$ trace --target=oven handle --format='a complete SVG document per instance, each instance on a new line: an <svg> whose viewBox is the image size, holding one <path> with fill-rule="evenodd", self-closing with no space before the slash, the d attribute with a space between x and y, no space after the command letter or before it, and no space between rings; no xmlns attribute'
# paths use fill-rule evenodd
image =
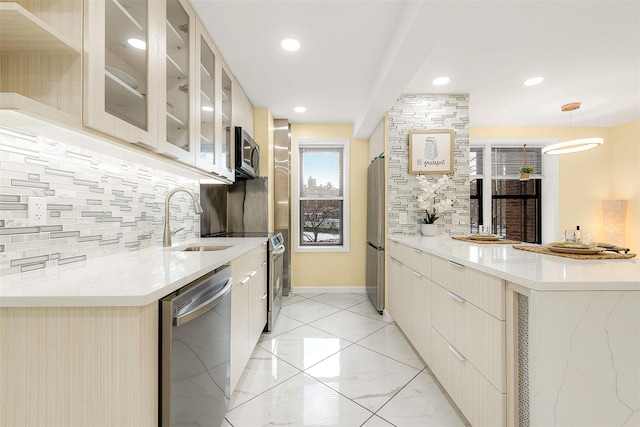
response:
<svg viewBox="0 0 640 427"><path fill-rule="evenodd" d="M200 304L196 307L189 311L183 314L174 317L173 322L174 326L181 326L196 318L205 313L217 305L224 296L225 294L229 292L232 286L232 280L230 277L222 290L209 299Z"/></svg>
<svg viewBox="0 0 640 427"><path fill-rule="evenodd" d="M284 253L286 249L287 248L283 245L281 245L274 249L274 250L272 253L272 255L279 255Z"/></svg>

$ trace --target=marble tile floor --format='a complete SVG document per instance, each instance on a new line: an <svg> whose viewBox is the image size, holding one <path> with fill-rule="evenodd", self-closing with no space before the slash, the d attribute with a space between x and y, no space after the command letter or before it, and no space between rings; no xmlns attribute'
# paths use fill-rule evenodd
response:
<svg viewBox="0 0 640 427"><path fill-rule="evenodd" d="M415 352L391 318L377 313L366 295L350 293L327 294L292 294L284 299L282 309L272 334L263 334L233 394L223 427L287 426L292 427L315 426L374 427L427 427L434 426L451 427L467 425L435 382L429 369Z"/></svg>

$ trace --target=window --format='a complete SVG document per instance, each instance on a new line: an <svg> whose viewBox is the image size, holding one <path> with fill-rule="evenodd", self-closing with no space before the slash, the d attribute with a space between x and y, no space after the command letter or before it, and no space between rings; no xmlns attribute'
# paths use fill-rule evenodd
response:
<svg viewBox="0 0 640 427"><path fill-rule="evenodd" d="M348 160L349 146L349 139L316 139L298 138L295 142L296 172L294 188L294 210L295 250L313 252L349 252L349 203Z"/></svg>
<svg viewBox="0 0 640 427"><path fill-rule="evenodd" d="M539 243L552 240L557 232L558 214L557 201L557 160L541 154L542 146L555 141L541 140L500 140L472 140L470 150L470 232L476 232L479 225L490 225L493 232L506 238L533 243ZM525 142L527 145L525 165L534 167L534 172L528 181L519 181L519 168L523 164L522 153Z"/></svg>

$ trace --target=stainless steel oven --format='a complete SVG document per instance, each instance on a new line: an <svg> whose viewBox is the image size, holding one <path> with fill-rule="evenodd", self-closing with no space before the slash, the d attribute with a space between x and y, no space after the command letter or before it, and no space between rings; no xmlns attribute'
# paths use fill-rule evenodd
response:
<svg viewBox="0 0 640 427"><path fill-rule="evenodd" d="M267 322L265 332L271 332L274 326L282 304L283 268L283 261L286 248L284 244L284 238L280 232L269 237L268 259L268 273L267 310Z"/></svg>
<svg viewBox="0 0 640 427"><path fill-rule="evenodd" d="M161 308L161 343L160 414L162 427L177 426L201 426L218 427L222 424L228 407L230 395L230 344L231 322L231 267L225 265L160 300Z"/></svg>

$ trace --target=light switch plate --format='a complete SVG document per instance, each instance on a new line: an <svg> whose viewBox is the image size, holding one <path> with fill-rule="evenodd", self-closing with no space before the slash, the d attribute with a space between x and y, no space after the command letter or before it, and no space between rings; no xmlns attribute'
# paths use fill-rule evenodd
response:
<svg viewBox="0 0 640 427"><path fill-rule="evenodd" d="M46 197L39 197L31 196L28 200L28 225L33 226L42 225L46 225L46 221L47 205Z"/></svg>

